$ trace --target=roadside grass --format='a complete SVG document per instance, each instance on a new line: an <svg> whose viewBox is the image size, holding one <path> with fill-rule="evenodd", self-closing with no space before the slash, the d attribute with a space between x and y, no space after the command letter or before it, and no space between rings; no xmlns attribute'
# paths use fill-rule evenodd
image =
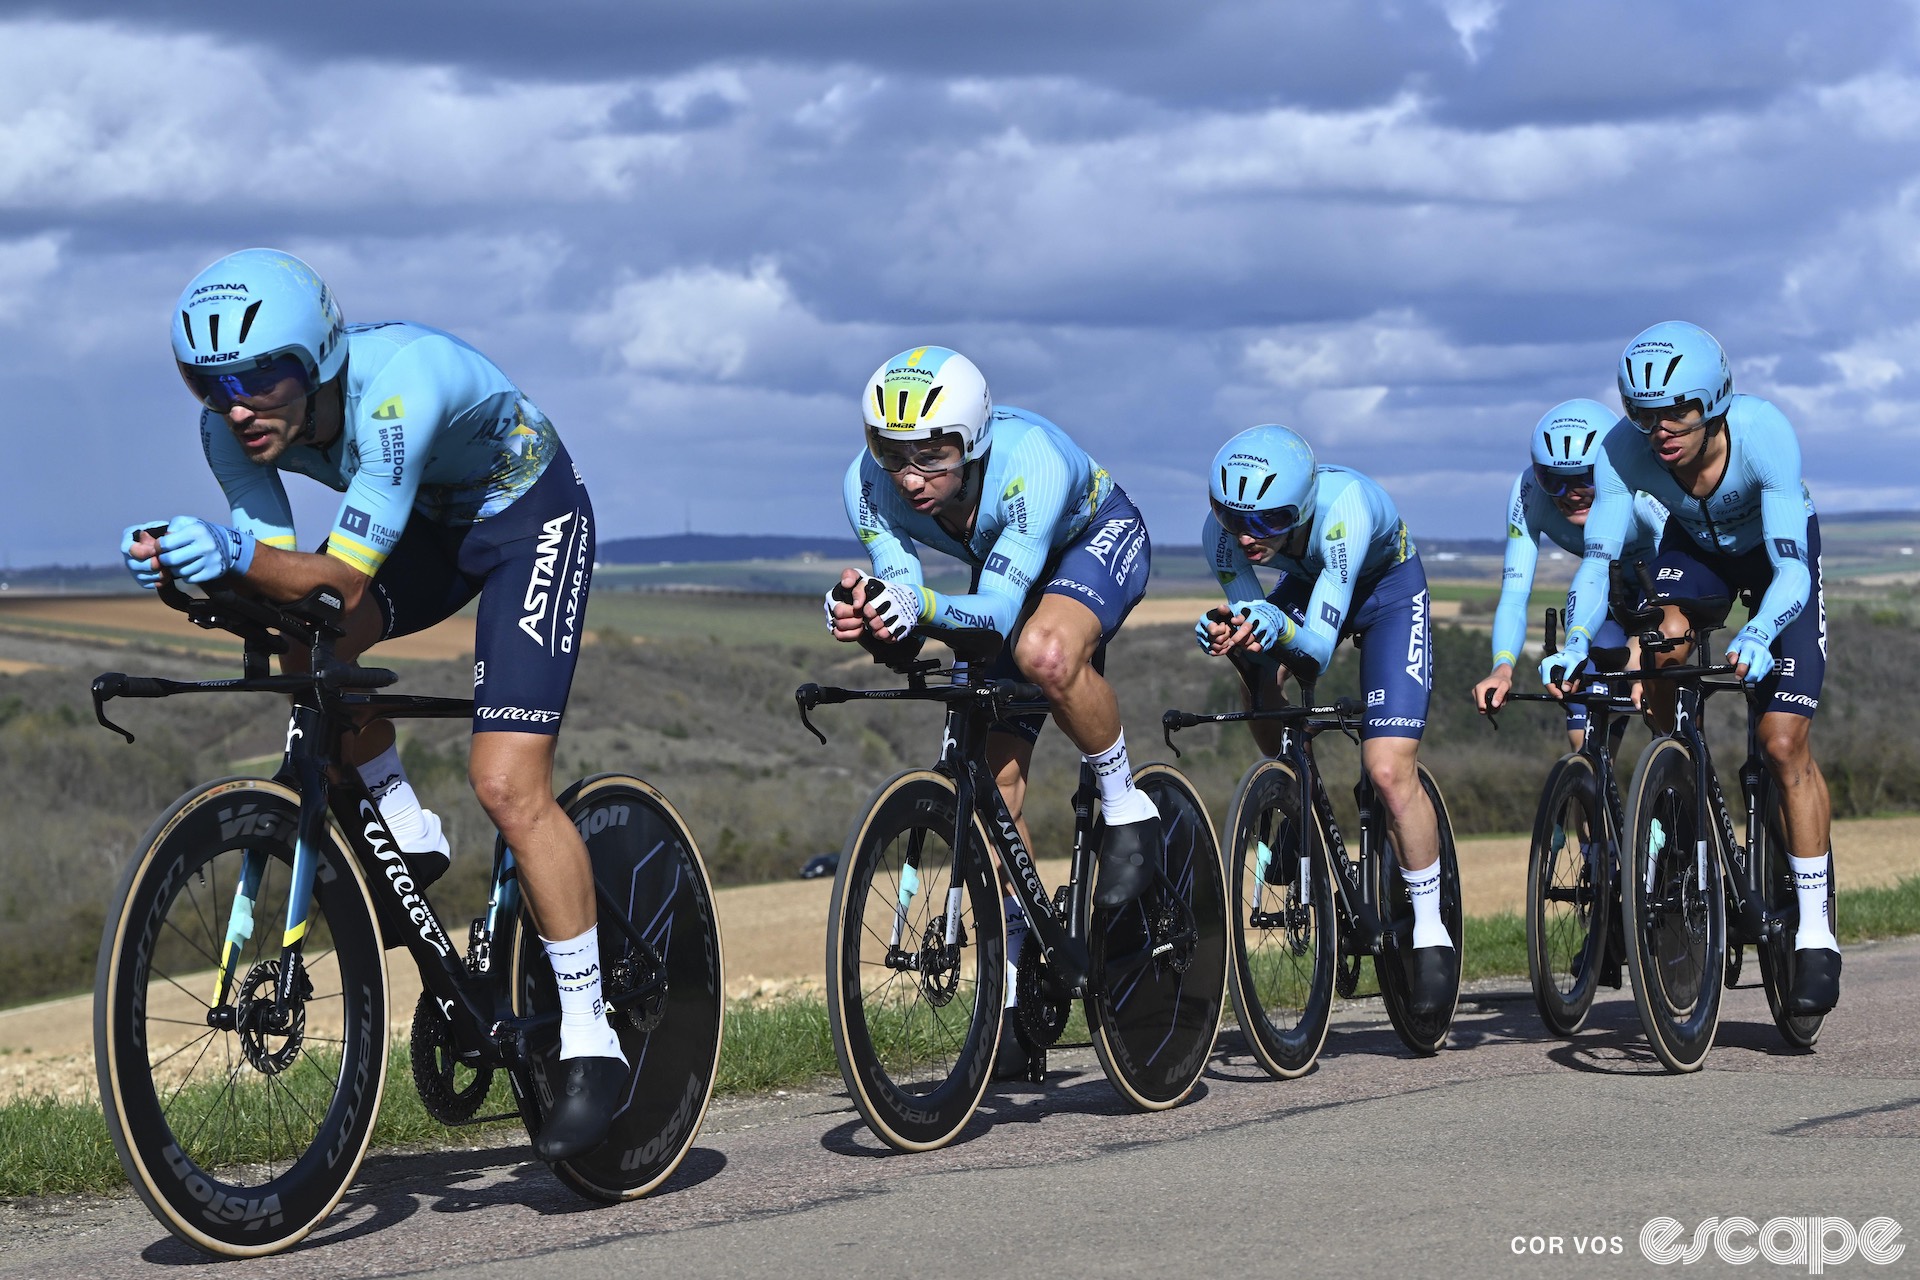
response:
<svg viewBox="0 0 1920 1280"><path fill-rule="evenodd" d="M0 1198L113 1192L126 1184L97 1103L67 1103L43 1097L15 1100L0 1107ZM838 1075L824 1002L818 998L794 997L763 1004L740 1001L730 1004L715 1090L717 1096L746 1094L811 1083ZM398 1044L390 1050L387 1089L371 1143L378 1149L459 1146L468 1132L504 1134L518 1129L516 1118L451 1131L427 1114L411 1084L406 1045ZM1840 938L1847 943L1920 934L1920 876L1891 887L1841 891L1837 907ZM1467 919L1465 980L1526 974L1525 922L1518 914ZM497 1077L483 1113L513 1115L515 1107L504 1075ZM1084 1043L1088 1034L1078 1005L1062 1038L1065 1045ZM1365 966L1357 995L1376 994L1371 966Z"/></svg>

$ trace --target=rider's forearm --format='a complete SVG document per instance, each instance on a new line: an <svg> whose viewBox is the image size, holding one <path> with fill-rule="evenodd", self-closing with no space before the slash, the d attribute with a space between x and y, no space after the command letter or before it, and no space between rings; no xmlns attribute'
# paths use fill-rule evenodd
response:
<svg viewBox="0 0 1920 1280"><path fill-rule="evenodd" d="M358 608L371 580L356 568L331 555L289 551L260 544L242 580L274 601L295 601L323 585L341 592L344 607L349 613Z"/></svg>

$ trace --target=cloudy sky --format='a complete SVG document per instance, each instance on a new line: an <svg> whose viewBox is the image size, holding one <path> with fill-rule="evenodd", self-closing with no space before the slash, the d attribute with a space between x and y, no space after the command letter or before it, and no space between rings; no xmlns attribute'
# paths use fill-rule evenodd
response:
<svg viewBox="0 0 1920 1280"><path fill-rule="evenodd" d="M1613 362L1632 333L1661 318L1695 319L1730 349L1739 389L1773 398L1797 425L1822 510L1920 506L1920 130L1920 21L1896 0L1629 0L1372 2L742 0L264 6L217 0L158 9L103 0L0 6L0 385L10 466L0 477L0 556L13 565L109 560L121 525L160 515L225 512L194 441L195 408L171 369L166 323L181 286L221 253L265 243L303 255L331 281L350 320L409 319L455 331L493 357L558 424L593 490L604 536L678 531L840 533L839 475L859 443L857 397L871 368L903 346L938 341L971 354L1000 400L1052 416L1134 493L1161 543L1196 542L1208 459L1229 433L1277 420L1388 486L1418 535L1493 536L1531 425L1554 402L1582 394L1613 402ZM315 489L299 508L317 538L335 500Z"/></svg>

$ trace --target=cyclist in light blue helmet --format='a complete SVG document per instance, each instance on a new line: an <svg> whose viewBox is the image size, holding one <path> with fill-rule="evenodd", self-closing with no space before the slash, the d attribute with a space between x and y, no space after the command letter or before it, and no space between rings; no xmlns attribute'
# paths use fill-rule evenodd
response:
<svg viewBox="0 0 1920 1280"><path fill-rule="evenodd" d="M1573 399L1555 406L1540 418L1531 433L1531 466L1515 476L1508 499L1503 583L1492 630L1492 671L1473 688L1474 705L1483 714L1500 709L1510 691L1514 665L1524 643L1541 536L1577 559L1584 554L1584 532L1593 498L1594 467L1604 437L1617 423L1620 415L1591 399ZM1629 566L1636 560L1651 562L1667 517L1665 509L1645 493L1635 493L1631 527L1619 558ZM1595 646L1614 649L1631 648L1628 636L1609 615L1596 635ZM1583 705L1569 704L1565 718L1574 751L1581 747L1587 718ZM1615 721L1617 731L1625 732L1626 719Z"/></svg>
<svg viewBox="0 0 1920 1280"><path fill-rule="evenodd" d="M344 631L335 655L352 661L378 641L424 630L478 598L470 779L478 801L509 845L559 986L562 1083L534 1149L545 1160L567 1159L598 1147L630 1074L602 998L593 879L585 845L552 796L556 737L572 683L592 574L595 527L586 490L553 426L492 361L451 334L408 322L347 325L330 289L306 262L276 249L248 249L219 259L189 282L172 314L172 347L180 374L200 404L199 443L230 507L226 523L185 515L128 526L119 549L137 582L217 583L287 603L325 586L344 601ZM390 721L375 720L347 738L342 751L357 768L415 882L424 885L445 871L452 851L436 816L421 807L398 756ZM317 550L300 552L283 475L301 474L343 493L331 530ZM307 655L296 648L282 665L303 670Z"/></svg>
<svg viewBox="0 0 1920 1280"><path fill-rule="evenodd" d="M1653 570L1662 599L1742 596L1750 606L1750 618L1728 645L1725 658L1763 697L1757 736L1780 791L1798 912L1789 1011L1801 1017L1824 1013L1837 1004L1841 958L1827 909L1832 866L1829 793L1809 743L1828 656L1818 520L1802 476L1799 441L1785 415L1766 399L1735 393L1727 355L1712 334L1688 322L1666 321L1639 333L1624 350L1616 376L1628 419L1606 435L1595 469L1595 500L1585 528L1586 554L1569 595L1566 647L1542 662L1542 680L1559 682L1580 668L1606 607L1606 564L1618 556L1631 521L1634 491L1648 492L1670 511ZM1665 681L1646 685L1645 702L1657 725L1673 725L1674 693ZM1680 640L1688 627L1678 608L1666 608L1663 633ZM1654 659L1661 666L1689 661L1689 646L1682 645Z"/></svg>
<svg viewBox="0 0 1920 1280"><path fill-rule="evenodd" d="M1386 807L1396 853L1415 909L1410 1006L1421 1017L1448 1011L1455 989L1458 957L1439 910L1439 849L1436 817L1417 776L1418 748L1426 721L1432 676L1430 601L1419 557L1390 497L1370 478L1343 466L1317 465L1306 441L1285 426L1263 424L1233 437L1217 452L1210 473L1210 513L1202 528L1202 547L1229 603L1211 610L1196 623L1196 639L1210 656L1233 656L1258 706L1277 706L1288 669L1310 680L1326 666L1341 638L1352 637L1360 650L1366 715L1362 731L1363 765ZM1268 755L1277 750L1279 733L1271 722L1252 722L1255 740ZM1253 566L1272 565L1282 571L1272 592L1264 591Z"/></svg>

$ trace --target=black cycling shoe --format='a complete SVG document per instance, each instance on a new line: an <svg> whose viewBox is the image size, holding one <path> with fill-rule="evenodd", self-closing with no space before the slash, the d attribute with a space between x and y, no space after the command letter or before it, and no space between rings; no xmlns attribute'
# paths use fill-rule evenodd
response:
<svg viewBox="0 0 1920 1280"><path fill-rule="evenodd" d="M1417 1018L1428 1019L1450 1014L1457 994L1458 976L1458 951L1450 946L1413 948L1408 969L1409 983L1408 1012Z"/></svg>
<svg viewBox="0 0 1920 1280"><path fill-rule="evenodd" d="M1138 898L1152 882L1162 849L1162 829L1160 817L1128 823L1104 826L1100 837L1094 903L1097 907L1110 908L1122 906Z"/></svg>
<svg viewBox="0 0 1920 1280"><path fill-rule="evenodd" d="M562 1060L566 1081L533 1145L537 1157L550 1163L586 1154L602 1144L608 1132L614 1108L629 1079L629 1065L618 1057L589 1056Z"/></svg>
<svg viewBox="0 0 1920 1280"><path fill-rule="evenodd" d="M1831 948L1807 948L1795 951L1795 972L1788 1003L1788 1012L1793 1016L1812 1016L1825 1014L1837 1006L1842 959L1839 952Z"/></svg>
<svg viewBox="0 0 1920 1280"><path fill-rule="evenodd" d="M1000 1039L991 1077L995 1082L1042 1082L1045 1076L1045 1051L1030 1048L1020 1031L1018 1017L1014 1009L1003 1009Z"/></svg>
<svg viewBox="0 0 1920 1280"><path fill-rule="evenodd" d="M429 850L417 853L402 852L402 860L417 889L424 889L440 879L450 867L450 853L437 850Z"/></svg>

